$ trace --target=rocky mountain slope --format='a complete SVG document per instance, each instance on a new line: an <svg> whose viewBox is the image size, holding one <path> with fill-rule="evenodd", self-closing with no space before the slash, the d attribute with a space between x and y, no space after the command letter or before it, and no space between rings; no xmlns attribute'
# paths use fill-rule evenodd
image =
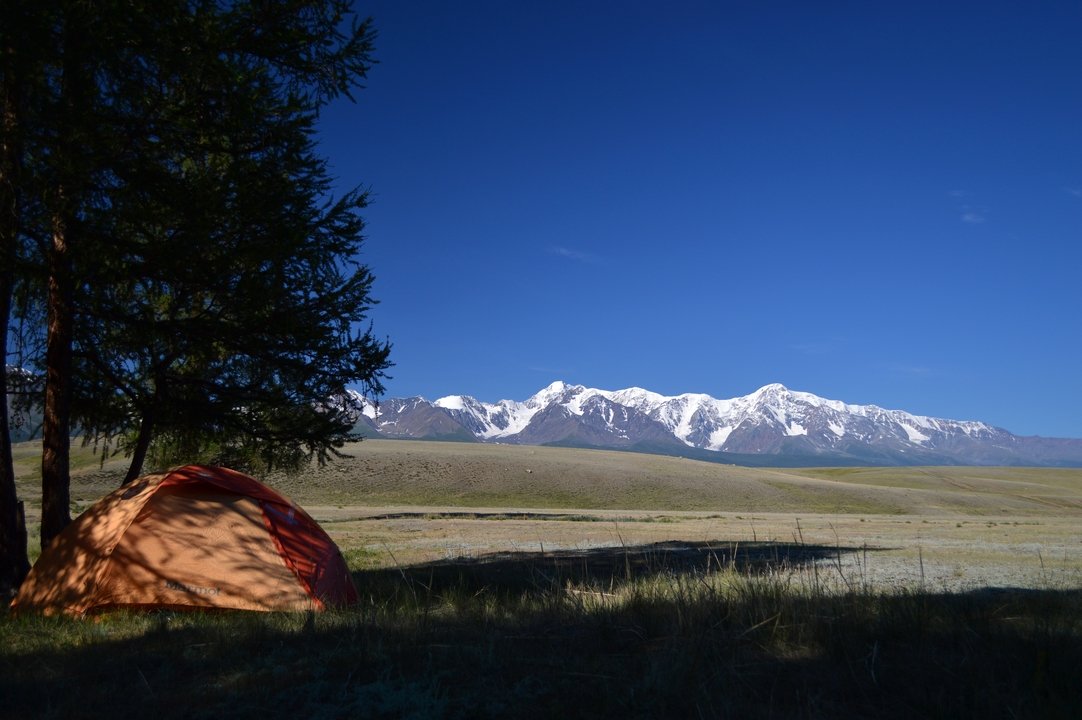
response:
<svg viewBox="0 0 1082 720"><path fill-rule="evenodd" d="M744 464L767 465L902 465L933 464L1082 466L1082 440L1023 437L981 422L938 419L870 405L854 405L770 384L746 396L720 400L703 394L664 396L641 388L607 391L557 381L524 401L483 402L468 396L449 396L430 402L422 398L392 399L375 405L354 397L360 410L359 424L367 434L393 438L461 440L541 445L560 445L648 451Z"/></svg>

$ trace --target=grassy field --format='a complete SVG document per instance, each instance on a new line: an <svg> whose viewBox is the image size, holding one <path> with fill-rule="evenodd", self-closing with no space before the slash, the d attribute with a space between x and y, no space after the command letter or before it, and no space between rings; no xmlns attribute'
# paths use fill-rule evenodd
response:
<svg viewBox="0 0 1082 720"><path fill-rule="evenodd" d="M0 617L0 717L112 717L151 713L160 717L266 717L302 712L311 717L778 717L1080 717L1082 707L1082 470L983 468L754 469L626 453L495 445L365 441L344 460L294 477L272 476L267 481L305 506L340 543L364 600L353 610L318 615L115 615L89 620ZM125 467L80 451L71 491L76 512L116 486ZM35 447L17 449L21 494L37 522Z"/></svg>

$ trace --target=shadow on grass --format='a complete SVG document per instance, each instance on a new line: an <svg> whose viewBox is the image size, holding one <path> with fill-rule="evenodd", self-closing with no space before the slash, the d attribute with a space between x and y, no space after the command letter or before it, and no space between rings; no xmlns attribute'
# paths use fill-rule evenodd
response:
<svg viewBox="0 0 1082 720"><path fill-rule="evenodd" d="M1058 718L1082 718L1082 590L982 590L959 594L855 591L831 593L791 582L791 575L769 571L835 557L845 549L783 544L662 543L646 546L498 555L355 574L364 600L356 609L320 614L115 614L88 621L26 617L0 617L0 717L264 718L300 714L307 718L726 718Z"/></svg>
<svg viewBox="0 0 1082 720"><path fill-rule="evenodd" d="M503 595L545 591L570 585L614 590L628 584L660 576L675 577L730 570L746 574L758 574L807 566L811 563L824 561L840 563L843 555L874 550L868 549L795 543L714 541L710 542L667 541L640 545L496 553L473 557L459 557L408 566L353 572L355 583L361 589L403 581L428 593L440 593L452 587L471 592L486 591Z"/></svg>

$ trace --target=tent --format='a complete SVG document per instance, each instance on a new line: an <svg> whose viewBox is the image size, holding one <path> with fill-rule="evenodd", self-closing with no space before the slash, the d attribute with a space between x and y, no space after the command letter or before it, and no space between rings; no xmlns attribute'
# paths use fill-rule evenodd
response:
<svg viewBox="0 0 1082 720"><path fill-rule="evenodd" d="M287 610L315 610L357 602L357 593L338 547L311 517L290 500L247 475L223 468L191 465L139 479L107 495L68 526L40 556L11 604L14 610L81 615L110 608L238 609L264 611Z"/></svg>

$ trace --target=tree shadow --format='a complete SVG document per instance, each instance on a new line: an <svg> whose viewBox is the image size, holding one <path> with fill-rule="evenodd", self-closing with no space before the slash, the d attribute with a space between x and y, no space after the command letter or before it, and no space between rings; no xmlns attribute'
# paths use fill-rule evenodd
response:
<svg viewBox="0 0 1082 720"><path fill-rule="evenodd" d="M411 587L421 587L429 594L453 588L472 592L521 593L571 585L612 589L655 577L677 577L729 570L751 575L809 567L815 563L841 563L843 556L873 550L864 548L776 542L666 541L646 544L540 551L499 552L475 557L459 557L399 567L354 571L354 581L363 596L366 588L404 581Z"/></svg>
<svg viewBox="0 0 1082 720"><path fill-rule="evenodd" d="M1077 718L1082 709L1081 591L987 589L968 593L795 595L773 592L768 578L763 592L730 596L705 593L658 597L652 602L623 602L602 613L570 603L516 605L460 596L458 610L433 615L402 607L374 615L361 608L329 614L162 614L148 622L144 616L126 615L83 623L65 619L14 619L0 615L0 631L8 641L0 650L0 717L60 717L261 718L300 714L306 717L521 718L790 717L813 718Z"/></svg>
<svg viewBox="0 0 1082 720"><path fill-rule="evenodd" d="M101 615L92 621L0 615L0 717L122 717L151 714L159 719L207 717L265 718L297 713L312 718L364 717L521 718L740 717L744 718L1081 717L1082 698L1082 590L988 588L958 594L908 591L878 593L859 587L839 593L788 585L789 573L817 564L842 566L847 555L872 551L861 547L719 540L497 553L353 573L363 599L359 606L329 613L174 613ZM750 581L716 587L698 578L729 569ZM607 592L630 585L635 591L608 598Z"/></svg>

